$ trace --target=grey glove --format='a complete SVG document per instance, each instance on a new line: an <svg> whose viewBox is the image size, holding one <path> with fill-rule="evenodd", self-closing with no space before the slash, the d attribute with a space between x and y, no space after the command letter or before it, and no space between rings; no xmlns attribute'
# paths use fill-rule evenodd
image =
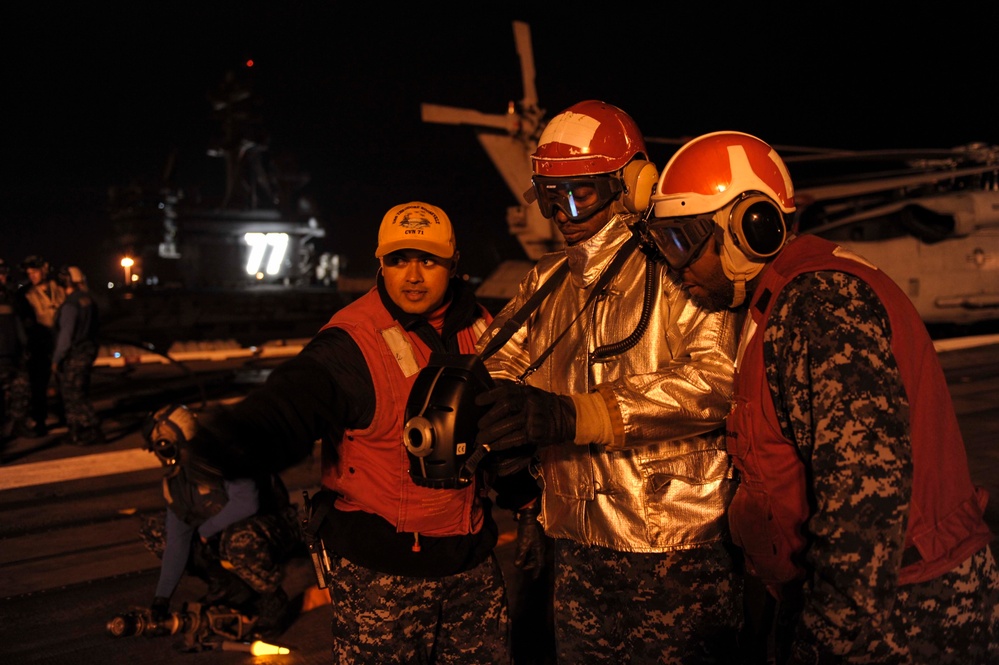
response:
<svg viewBox="0 0 999 665"><path fill-rule="evenodd" d="M571 398L511 381L503 381L496 387L475 397L477 405L490 407L478 422L477 444L487 446L490 451L498 451L523 446L541 446L570 442L575 438L576 420L575 406Z"/></svg>
<svg viewBox="0 0 999 665"><path fill-rule="evenodd" d="M537 503L521 510L517 513L517 523L518 521L516 554L514 562L515 566L523 571L535 580L539 577L544 566L545 548L544 532L538 520L539 510Z"/></svg>

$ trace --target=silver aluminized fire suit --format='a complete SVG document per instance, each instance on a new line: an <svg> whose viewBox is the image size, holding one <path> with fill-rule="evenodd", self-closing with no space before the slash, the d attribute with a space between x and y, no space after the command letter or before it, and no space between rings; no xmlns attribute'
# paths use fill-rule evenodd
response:
<svg viewBox="0 0 999 665"><path fill-rule="evenodd" d="M725 446L723 424L730 407L736 334L735 316L727 312L712 313L695 306L667 272L665 264L655 261L648 276L646 256L636 249L608 284L606 291L575 320L600 276L632 233L628 225L634 217L617 215L591 239L542 258L521 283L518 295L506 305L479 343L480 349L567 258L571 271L512 338L485 363L494 378L517 379L566 328L570 328L538 370L527 377L526 384L564 395L597 391L607 406L613 431L611 444L556 445L540 448L540 471L544 489L540 520L548 536L629 552L648 553L691 548L721 539L727 534L725 511L736 486ZM647 328L635 345L601 359L599 349L626 339L639 325L647 289L650 309Z"/></svg>

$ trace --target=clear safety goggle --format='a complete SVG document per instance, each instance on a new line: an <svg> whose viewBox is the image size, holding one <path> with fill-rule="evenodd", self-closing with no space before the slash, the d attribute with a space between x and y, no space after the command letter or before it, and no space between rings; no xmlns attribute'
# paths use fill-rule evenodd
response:
<svg viewBox="0 0 999 665"><path fill-rule="evenodd" d="M650 218L645 222L645 235L658 249L670 267L675 271L679 271L697 258L715 228L714 213L694 217Z"/></svg>
<svg viewBox="0 0 999 665"><path fill-rule="evenodd" d="M570 220L578 221L586 218L603 208L623 191L623 186L618 178L611 176L597 176L562 178L539 176L532 178L533 187L524 194L525 200L530 203L536 200L543 215L552 219L560 209Z"/></svg>

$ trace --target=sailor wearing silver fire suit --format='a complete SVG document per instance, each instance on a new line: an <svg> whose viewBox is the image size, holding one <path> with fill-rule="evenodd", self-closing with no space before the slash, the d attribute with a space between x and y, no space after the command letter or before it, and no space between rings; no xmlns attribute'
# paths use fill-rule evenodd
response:
<svg viewBox="0 0 999 665"><path fill-rule="evenodd" d="M726 545L726 509L735 487L725 446L723 423L730 406L736 325L731 313L711 313L695 306L668 274L664 263L652 260L629 244L630 256L610 279L602 294L576 319L600 277L633 234L630 226L638 216L618 213L590 239L543 257L522 282L518 294L500 313L479 344L481 348L566 260L570 273L486 365L494 378L515 380L554 343L551 355L525 380L529 386L572 397L577 415L575 444L544 446L538 452L543 495L540 519L546 534L556 540L555 609L559 662L607 656L607 639L628 645L630 662L699 662L693 651L709 650L720 640L731 642L739 620L740 587ZM605 354L605 350L632 335L642 320L644 300L647 328L634 345ZM611 589L618 593L625 588L621 604L606 604ZM585 422L602 422L602 428L584 427Z"/></svg>

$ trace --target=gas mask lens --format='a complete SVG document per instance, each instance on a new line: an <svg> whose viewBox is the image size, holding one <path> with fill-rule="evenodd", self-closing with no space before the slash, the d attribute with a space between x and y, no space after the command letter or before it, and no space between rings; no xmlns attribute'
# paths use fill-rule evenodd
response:
<svg viewBox="0 0 999 665"><path fill-rule="evenodd" d="M678 271L685 267L697 257L714 230L713 215L696 217L652 219L647 223L647 233L672 270Z"/></svg>
<svg viewBox="0 0 999 665"><path fill-rule="evenodd" d="M601 209L617 197L624 190L620 180L611 176L601 176L570 178L555 178L536 175L532 180L533 184L533 196L537 201L542 214L548 218L553 218L559 209L570 219L576 221L583 220Z"/></svg>

